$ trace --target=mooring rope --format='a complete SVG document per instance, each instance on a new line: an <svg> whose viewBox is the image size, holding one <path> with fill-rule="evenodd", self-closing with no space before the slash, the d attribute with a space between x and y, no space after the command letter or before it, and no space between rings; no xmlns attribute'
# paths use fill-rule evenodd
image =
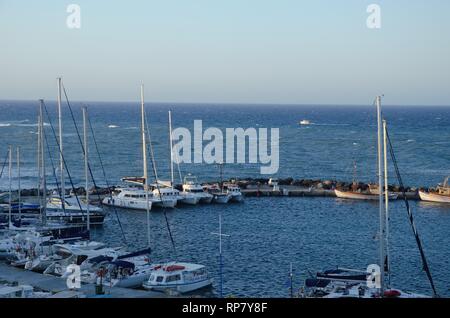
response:
<svg viewBox="0 0 450 318"><path fill-rule="evenodd" d="M423 265L423 269L426 273L428 279L430 283L434 297L438 297L438 296L432 276L425 254L419 234L417 228L415 224L414 218L410 208L409 202L406 196L406 190L403 183L400 173L390 137L386 130L387 141L388 140L390 154L392 159L396 174L397 179L401 188L403 199L405 203L409 221L411 225L415 238L420 254Z"/></svg>

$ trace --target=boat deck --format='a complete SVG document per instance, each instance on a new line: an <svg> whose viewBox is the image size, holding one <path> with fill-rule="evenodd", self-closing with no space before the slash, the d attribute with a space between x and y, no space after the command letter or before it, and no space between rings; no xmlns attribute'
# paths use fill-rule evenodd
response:
<svg viewBox="0 0 450 318"><path fill-rule="evenodd" d="M8 265L0 261L0 281L15 282L22 284L30 285L45 291L55 293L68 290L65 280L58 277L36 273L31 271L25 270ZM169 297L165 294L156 292L116 287L104 287L105 295L95 295L95 284L82 284L80 289L78 290L86 295L86 297L100 297L123 298L164 298Z"/></svg>

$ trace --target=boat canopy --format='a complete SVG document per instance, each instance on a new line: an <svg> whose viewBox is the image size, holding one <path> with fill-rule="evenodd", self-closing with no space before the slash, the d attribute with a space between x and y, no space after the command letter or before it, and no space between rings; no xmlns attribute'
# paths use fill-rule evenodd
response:
<svg viewBox="0 0 450 318"><path fill-rule="evenodd" d="M134 269L135 267L134 263L129 262L121 260L116 260L118 261L113 261L109 263L118 267L125 268Z"/></svg>
<svg viewBox="0 0 450 318"><path fill-rule="evenodd" d="M309 278L305 280L305 286L309 288L315 287L319 288L323 288L327 286L330 282L329 280L324 280L312 278Z"/></svg>
<svg viewBox="0 0 450 318"><path fill-rule="evenodd" d="M151 248L147 248L145 249L131 253L119 256L118 259L124 259L128 258L135 257L143 255L150 254L151 252Z"/></svg>
<svg viewBox="0 0 450 318"><path fill-rule="evenodd" d="M103 255L99 255L99 256L94 257L88 261L91 263L96 264L103 262L111 262L113 259L113 257Z"/></svg>

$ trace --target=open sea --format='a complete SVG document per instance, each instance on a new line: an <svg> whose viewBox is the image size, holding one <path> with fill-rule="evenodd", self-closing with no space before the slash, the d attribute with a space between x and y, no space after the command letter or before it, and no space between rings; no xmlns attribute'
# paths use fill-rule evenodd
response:
<svg viewBox="0 0 450 318"><path fill-rule="evenodd" d="M223 240L224 280L224 294L246 297L289 297L289 264L294 268L294 287L299 288L309 273L338 266L365 269L367 265L378 262L378 203L346 201L333 198L248 198L241 204L182 207L170 211L152 210L150 227L154 261L175 260L206 264L215 280L213 289L201 293L205 295L217 295L219 278L218 237L210 233L218 231L218 214L222 211L223 233L231 235ZM363 182L376 182L376 114L374 106L310 106L190 104L149 104L146 108L155 153L156 165L160 179L169 179L168 110L172 109L173 127L186 127L192 131L194 120L203 120L203 127L232 128L280 128L279 166L278 178L352 180L356 161L356 177ZM383 111L387 121L404 183L409 186L434 186L450 174L450 107L386 106ZM122 176L142 175L142 169L139 103L106 103L92 102L87 105L98 147L110 184L119 184ZM21 188L36 188L37 102L0 101L0 165L5 160L8 145L21 146ZM442 296L450 297L450 207L420 202L410 202L438 292ZM403 202L391 202L391 233L390 246L393 287L431 295ZM103 228L94 230L94 239L109 242L112 246L127 245L133 250L147 245L146 213L119 209L117 216L111 210ZM83 156L69 109L64 105L64 154L75 185L84 185ZM225 178L271 177L260 174L260 164L225 164L224 173ZM181 174L193 173L202 181L218 180L220 171L215 164L181 164ZM90 141L91 165L98 185L106 185L92 137ZM49 119L45 118L46 132L53 160L57 162L58 155ZM77 124L82 132L81 103L73 102L72 106ZM49 101L46 106L57 131L56 104ZM8 175L6 166L0 181L0 190L8 190ZM54 184L51 165L47 159L48 183ZM168 232L165 215L171 229L175 244L173 248ZM17 174L14 166L12 184L17 189ZM301 126L297 123L303 119L311 120L311 125ZM391 165L390 183L397 183ZM126 238L125 244L119 224L120 219Z"/></svg>

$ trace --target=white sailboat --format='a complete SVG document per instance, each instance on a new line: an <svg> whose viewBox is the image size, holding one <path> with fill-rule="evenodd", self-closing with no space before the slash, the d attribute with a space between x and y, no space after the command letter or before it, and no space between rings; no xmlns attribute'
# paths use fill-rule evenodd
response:
<svg viewBox="0 0 450 318"><path fill-rule="evenodd" d="M436 189L437 190L432 191L424 192L426 191L419 190L419 195L421 200L430 202L441 203L446 203L450 204L450 186L448 182L450 177L446 177L443 183L438 185Z"/></svg>

